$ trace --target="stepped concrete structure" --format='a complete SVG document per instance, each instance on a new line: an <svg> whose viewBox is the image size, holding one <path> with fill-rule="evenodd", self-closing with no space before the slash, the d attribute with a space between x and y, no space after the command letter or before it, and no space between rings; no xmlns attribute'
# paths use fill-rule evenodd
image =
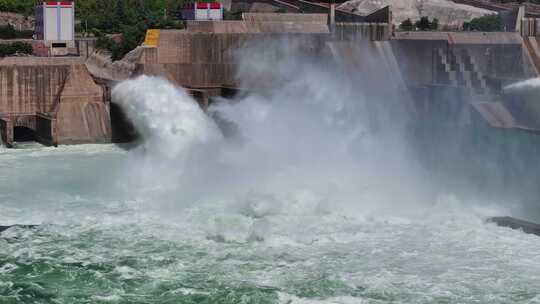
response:
<svg viewBox="0 0 540 304"><path fill-rule="evenodd" d="M239 50L264 42L282 40L298 46L308 56L317 56L322 64L342 66L345 75L358 75L358 83L374 95L395 94L390 98L398 100L420 119L444 113L444 119L453 124L470 124L473 116L477 114L493 127L535 130L540 127L531 122L537 118L521 119L514 101L502 92L505 85L538 75L540 52L536 52L536 38L522 37L516 21L516 31L500 33L462 32L393 32L392 27L392 14L388 6L369 15L344 14L339 20L339 11L333 11L327 4L315 4L302 0L287 0L290 5L294 4L309 12L304 14L286 13L244 13L241 21L189 21L184 30L149 30L144 44L131 52L121 61L112 62L106 54L94 51L91 45L83 41L79 47L83 51L79 57L17 57L0 59L0 137L6 146L22 138L29 137L49 145L117 141L117 121L124 121L110 98L111 87L117 82L143 74L161 76L180 86L187 88L203 108L207 107L214 96L229 96L247 88L241 88L237 78Z"/></svg>
<svg viewBox="0 0 540 304"><path fill-rule="evenodd" d="M110 120L108 99L104 98L105 89L96 84L80 58L71 58L12 57L0 59L0 135L3 143L9 147L20 136L25 137L29 136L40 142L49 145L104 142L110 141Z"/></svg>
<svg viewBox="0 0 540 304"><path fill-rule="evenodd" d="M535 77L537 74L522 37L516 32L483 33L479 32L403 32L396 34L392 42L394 52L410 91L419 111L425 116L435 116L434 111L446 117L449 123L461 125L471 123L472 112L478 112L490 124L494 122L494 116L506 121L492 124L493 127L505 126L505 128L534 129L531 125L523 125L515 122L512 115L513 111L512 103L506 100L499 107L491 103L501 102L504 97L503 90L508 84Z"/></svg>

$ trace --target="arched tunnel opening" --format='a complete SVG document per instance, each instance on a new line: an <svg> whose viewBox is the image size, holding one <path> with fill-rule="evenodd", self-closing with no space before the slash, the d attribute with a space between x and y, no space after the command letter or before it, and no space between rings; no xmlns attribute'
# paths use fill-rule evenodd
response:
<svg viewBox="0 0 540 304"><path fill-rule="evenodd" d="M132 143L137 141L140 137L135 127L119 105L111 101L110 110L112 134L112 143Z"/></svg>
<svg viewBox="0 0 540 304"><path fill-rule="evenodd" d="M14 128L14 134L13 132L15 142L27 142L34 141L36 140L35 131L27 127L21 126L17 126L15 127Z"/></svg>

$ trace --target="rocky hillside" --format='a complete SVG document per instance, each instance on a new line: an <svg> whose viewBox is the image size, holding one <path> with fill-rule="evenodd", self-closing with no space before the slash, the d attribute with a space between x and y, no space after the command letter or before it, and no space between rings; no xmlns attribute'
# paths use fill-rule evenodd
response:
<svg viewBox="0 0 540 304"><path fill-rule="evenodd" d="M391 5L394 24L398 25L409 17L412 21L419 20L421 16L426 16L430 18L438 18L440 29L453 29L460 28L465 21L469 21L474 18L488 14L492 14L496 12L461 4L446 0L351 0L340 5L340 8L353 12L364 14L368 14L387 5Z"/></svg>
<svg viewBox="0 0 540 304"><path fill-rule="evenodd" d="M34 18L32 17L28 17L21 14L14 13L8 12L0 12L0 25L6 25L10 24L14 26L16 30L33 30L34 28Z"/></svg>

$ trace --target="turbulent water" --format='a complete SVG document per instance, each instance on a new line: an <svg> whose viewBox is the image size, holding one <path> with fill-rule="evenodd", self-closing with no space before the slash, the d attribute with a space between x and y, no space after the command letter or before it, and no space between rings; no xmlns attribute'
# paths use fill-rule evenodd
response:
<svg viewBox="0 0 540 304"><path fill-rule="evenodd" d="M231 207L231 202L216 200L166 212L151 207L154 202L141 196L125 197L110 192L110 177L123 168L127 152L111 146L83 146L53 149L31 146L20 150L1 150L0 167L3 173L1 183L0 224L45 224L37 229L13 228L3 233L0 239L0 303L536 303L540 302L540 241L538 237L484 223L481 214L450 197L442 198L418 212L418 216L375 215L317 209L320 202L312 193L306 192L282 198L283 207L277 210L263 204L274 204L271 197L252 197L253 206L244 209ZM357 204L370 203L359 197Z"/></svg>
<svg viewBox="0 0 540 304"><path fill-rule="evenodd" d="M160 78L144 77L118 84L113 93L114 100L123 107L142 137L142 144L129 151L113 145L89 145L49 148L31 144L0 152L0 225L39 224L37 228L11 228L0 235L0 303L540 303L540 238L483 222L487 215L507 212L506 205L461 195L434 186L427 171L417 164L403 141L400 121L391 125L371 119L375 110L366 105L374 96L362 96L354 86L326 71L304 68L291 71L286 64L270 69L285 77L279 89L237 98L234 102L220 101L205 114L185 92Z"/></svg>

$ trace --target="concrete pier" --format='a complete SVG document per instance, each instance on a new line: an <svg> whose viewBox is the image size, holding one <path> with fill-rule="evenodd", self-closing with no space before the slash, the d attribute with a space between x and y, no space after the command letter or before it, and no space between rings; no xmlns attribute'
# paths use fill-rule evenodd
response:
<svg viewBox="0 0 540 304"><path fill-rule="evenodd" d="M105 99L104 88L95 82L85 66L81 58L57 57L42 58L38 57L9 57L0 60L0 134L3 144L9 147L14 141L18 141L21 133L23 139L31 138L46 145L81 143L110 142L111 138L109 106L109 101Z"/></svg>
<svg viewBox="0 0 540 304"><path fill-rule="evenodd" d="M497 224L499 226L506 227L514 229L520 229L524 232L530 234L534 234L540 236L540 224L538 224L518 219L506 216L507 217L493 217L488 219L487 221Z"/></svg>
<svg viewBox="0 0 540 304"><path fill-rule="evenodd" d="M0 226L0 233L1 233L11 228L16 227L22 228L25 229L30 229L38 227L37 225L11 225L9 226Z"/></svg>

